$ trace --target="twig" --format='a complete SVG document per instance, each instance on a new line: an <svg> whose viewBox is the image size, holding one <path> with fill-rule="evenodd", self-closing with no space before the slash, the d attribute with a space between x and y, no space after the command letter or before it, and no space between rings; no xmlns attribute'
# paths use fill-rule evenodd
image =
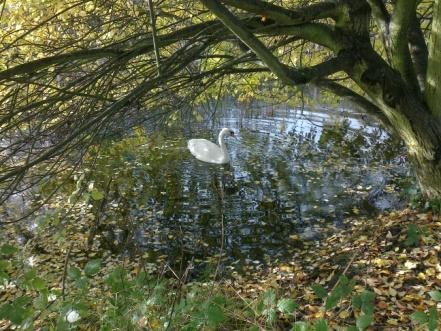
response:
<svg viewBox="0 0 441 331"><path fill-rule="evenodd" d="M159 77L161 74L160 62L159 47L157 38L156 21L152 0L148 0L149 12L150 21L152 28L152 35L154 51L157 67Z"/></svg>
<svg viewBox="0 0 441 331"><path fill-rule="evenodd" d="M63 302L65 298L65 282L66 280L68 263L70 255L71 250L73 246L73 243L71 243L65 256L64 266L63 270L62 285L62 298Z"/></svg>

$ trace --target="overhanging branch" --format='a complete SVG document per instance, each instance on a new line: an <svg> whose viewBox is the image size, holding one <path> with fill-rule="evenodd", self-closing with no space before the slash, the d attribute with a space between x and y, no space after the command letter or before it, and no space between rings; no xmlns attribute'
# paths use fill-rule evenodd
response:
<svg viewBox="0 0 441 331"><path fill-rule="evenodd" d="M393 132L393 128L388 119L380 109L366 98L352 90L340 84L328 79L321 79L314 82L314 85L327 90L334 94L338 96L343 97L358 105L368 113L378 120L383 126L391 132Z"/></svg>
<svg viewBox="0 0 441 331"><path fill-rule="evenodd" d="M290 67L280 62L277 57L273 55L271 51L251 32L246 27L244 23L238 19L226 8L217 0L201 0L203 4L219 18L225 26L253 51L256 55L284 84L291 85L304 84L318 78L326 76L344 69L348 62L349 58L341 56L322 63L313 67L298 69Z"/></svg>
<svg viewBox="0 0 441 331"><path fill-rule="evenodd" d="M324 2L292 10L259 0L222 0L222 2L233 7L245 10L248 12L256 14L274 20L278 24L286 25L287 24L299 24L325 18L333 18L337 16L339 9L336 3L332 2Z"/></svg>

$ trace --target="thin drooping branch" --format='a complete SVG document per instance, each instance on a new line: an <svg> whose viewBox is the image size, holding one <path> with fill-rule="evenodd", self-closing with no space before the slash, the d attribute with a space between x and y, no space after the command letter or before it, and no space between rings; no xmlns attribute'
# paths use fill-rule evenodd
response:
<svg viewBox="0 0 441 331"><path fill-rule="evenodd" d="M152 32L152 37L155 56L156 62L157 63L158 75L161 75L160 58L159 50L159 46L157 37L156 22L156 16L155 14L153 5L152 0L148 0L149 12L150 21Z"/></svg>
<svg viewBox="0 0 441 331"><path fill-rule="evenodd" d="M94 61L103 58L116 58L126 56L134 57L151 52L153 49L152 35L148 35L146 38L141 40L133 48L113 48L112 45L98 49L90 49L72 52L53 56L31 61L25 63L6 70L0 71L0 80L5 80L18 75L29 74L33 74L37 71L51 66L74 61ZM165 47L177 41L190 38L203 31L207 33L219 27L217 22L209 21L182 28L181 29L158 37L158 42Z"/></svg>
<svg viewBox="0 0 441 331"><path fill-rule="evenodd" d="M105 49L93 49L57 55L36 60L28 62L0 72L0 81L10 79L15 76L31 73L35 73L39 70L61 63L67 63L71 61L91 61L102 58L112 58L124 55L124 50L112 49Z"/></svg>
<svg viewBox="0 0 441 331"><path fill-rule="evenodd" d="M146 80L121 99L114 103L95 117L74 129L69 135L43 153L22 165L11 168L0 176L0 183L16 176L22 176L27 170L40 163L60 154L73 142L81 135L85 133L95 125L110 118L119 111L141 96L146 91L150 90L158 86L166 79L171 77L184 68L197 57L200 53L207 45L205 44L196 44L182 49L174 54L167 62L167 71L161 76ZM176 61L179 57L180 61Z"/></svg>

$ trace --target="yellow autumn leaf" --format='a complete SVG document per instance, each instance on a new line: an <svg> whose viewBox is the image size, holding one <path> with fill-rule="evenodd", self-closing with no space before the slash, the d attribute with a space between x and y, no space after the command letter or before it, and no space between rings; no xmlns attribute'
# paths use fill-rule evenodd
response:
<svg viewBox="0 0 441 331"><path fill-rule="evenodd" d="M345 319L349 317L350 315L350 313L346 310L342 310L344 311L340 312L338 316L342 319Z"/></svg>

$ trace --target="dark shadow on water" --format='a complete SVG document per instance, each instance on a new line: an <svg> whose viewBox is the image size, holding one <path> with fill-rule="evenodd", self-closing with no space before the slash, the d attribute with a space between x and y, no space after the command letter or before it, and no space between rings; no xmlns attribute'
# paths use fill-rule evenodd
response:
<svg viewBox="0 0 441 331"><path fill-rule="evenodd" d="M369 218L385 210L397 208L403 205L399 192L400 181L408 176L408 168L400 143L386 134L379 128L356 117L331 117L319 112L309 114L283 110L283 114L273 113L273 117L251 118L235 117L234 112L219 121L215 130L209 125L183 130L171 130L147 135L143 132L101 148L94 171L88 172L83 185L94 183L94 189L104 193L106 199L88 200L95 218L90 237L101 242L101 247L118 254L143 253L150 262L166 261L172 268L180 269L191 262L194 266L193 274L202 277L218 267L220 272L239 271L244 264L263 265L272 261L289 259L295 251L339 231L345 218L352 216ZM218 130L223 127L231 127L237 134L238 140L227 140L231 161L229 165L212 165L197 160L186 150L186 139L198 137L216 141ZM222 263L218 264L221 253Z"/></svg>

